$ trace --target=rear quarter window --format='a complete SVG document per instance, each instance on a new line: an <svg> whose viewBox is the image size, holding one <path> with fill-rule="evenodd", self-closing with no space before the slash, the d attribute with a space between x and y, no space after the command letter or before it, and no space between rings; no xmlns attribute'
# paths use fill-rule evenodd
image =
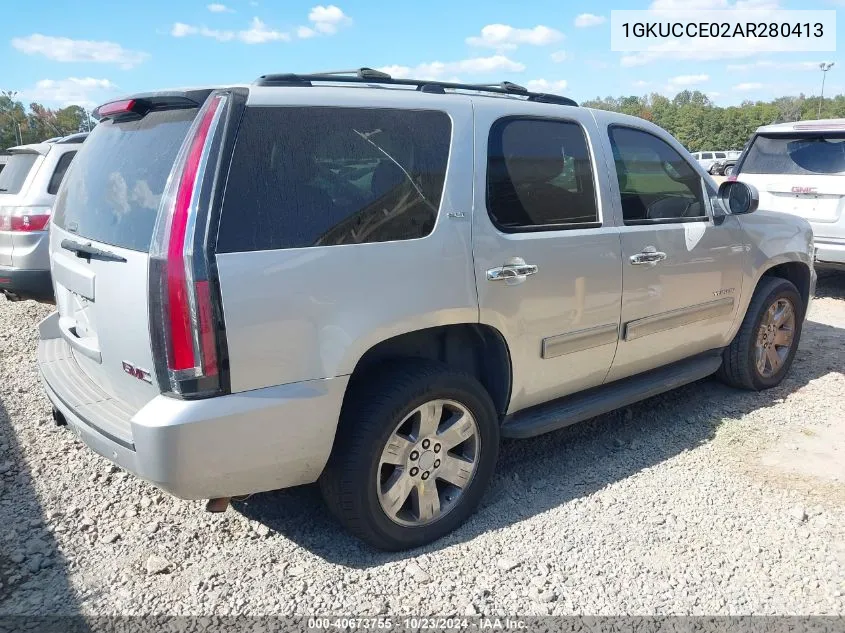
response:
<svg viewBox="0 0 845 633"><path fill-rule="evenodd" d="M380 242L423 238L433 231L441 201L451 141L451 119L440 111L327 107L252 107L247 110L241 125L226 186L218 240L218 252L236 252Z"/></svg>
<svg viewBox="0 0 845 633"><path fill-rule="evenodd" d="M48 184L47 191L48 194L55 195L58 191L64 177L71 162L77 153L74 151L72 152L68 152L62 155L57 162L56 166Z"/></svg>

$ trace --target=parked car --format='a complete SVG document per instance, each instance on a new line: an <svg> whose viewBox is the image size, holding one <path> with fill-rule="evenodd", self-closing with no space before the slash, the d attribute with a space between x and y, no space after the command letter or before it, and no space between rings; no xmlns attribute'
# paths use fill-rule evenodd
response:
<svg viewBox="0 0 845 633"><path fill-rule="evenodd" d="M42 301L53 301L53 292L49 261L48 224L53 203L65 173L87 134L75 134L58 140L9 148L9 159L5 169L0 174L0 291L10 300L31 299Z"/></svg>
<svg viewBox="0 0 845 633"><path fill-rule="evenodd" d="M319 481L328 506L348 529L375 547L394 550L422 545L450 532L472 513L493 475L501 437L523 438L546 433L713 374L740 388L759 390L780 384L792 361L815 282L810 226L793 216L756 214L754 188L734 181L717 190L711 178L667 132L640 118L579 107L566 97L533 93L509 83L488 87L399 79L364 68L355 75L266 75L247 87L139 94L97 108L98 124L81 150L56 201L49 240L58 311L41 323L38 366L58 424L68 423L91 449L178 497L210 500L209 509L222 510L233 496Z"/></svg>
<svg viewBox="0 0 845 633"><path fill-rule="evenodd" d="M809 221L813 229L815 242L815 262L817 267L845 269L845 178L845 119L832 119L778 124L760 127L756 132L737 169L737 177L740 181L752 184L759 190L761 203L764 208L797 215Z"/></svg>
<svg viewBox="0 0 845 633"><path fill-rule="evenodd" d="M9 153L4 150L0 150L0 173L2 172L6 165L9 159Z"/></svg>
<svg viewBox="0 0 845 633"><path fill-rule="evenodd" d="M725 152L726 158L714 160L710 167L709 172L711 175L730 176L734 173L736 164L740 157L742 152L738 151Z"/></svg>
<svg viewBox="0 0 845 633"><path fill-rule="evenodd" d="M727 158L727 153L723 151L706 151L704 152L696 152L692 154L696 161L709 173L714 163L719 160L723 160Z"/></svg>

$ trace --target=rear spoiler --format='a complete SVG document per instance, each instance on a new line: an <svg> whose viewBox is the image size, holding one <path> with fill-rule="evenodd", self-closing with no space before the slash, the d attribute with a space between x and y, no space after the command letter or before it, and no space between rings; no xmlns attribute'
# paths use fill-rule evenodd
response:
<svg viewBox="0 0 845 633"><path fill-rule="evenodd" d="M98 106L92 113L93 117L99 121L110 119L129 119L140 118L151 111L177 109L199 108L213 91L213 88L181 91L170 91L142 93L127 97Z"/></svg>

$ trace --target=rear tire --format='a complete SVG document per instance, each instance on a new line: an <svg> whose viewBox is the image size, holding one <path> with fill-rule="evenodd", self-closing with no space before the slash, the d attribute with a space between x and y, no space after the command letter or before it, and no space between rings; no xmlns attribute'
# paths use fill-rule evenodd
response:
<svg viewBox="0 0 845 633"><path fill-rule="evenodd" d="M369 544L382 550L395 551L421 546L444 536L462 524L477 506L492 477L499 451L499 423L495 408L489 394L477 380L442 363L417 359L387 364L373 372L355 379L345 400L337 435L329 462L320 479L321 492L329 509L350 532Z"/></svg>
<svg viewBox="0 0 845 633"><path fill-rule="evenodd" d="M776 386L781 382L792 364L799 342L806 308L796 287L790 282L781 278L764 276L759 282L739 330L730 345L723 351L723 363L717 374L722 381L734 387L758 391Z"/></svg>

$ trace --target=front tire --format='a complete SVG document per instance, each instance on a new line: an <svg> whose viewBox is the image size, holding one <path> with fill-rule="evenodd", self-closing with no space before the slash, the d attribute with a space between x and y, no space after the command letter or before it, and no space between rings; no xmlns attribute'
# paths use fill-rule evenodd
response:
<svg viewBox="0 0 845 633"><path fill-rule="evenodd" d="M354 380L344 404L337 436L329 462L320 479L320 487L329 509L349 531L376 548L393 551L417 547L435 540L454 530L473 512L492 478L499 451L499 430L498 417L489 394L477 380L444 364L425 360L409 360L387 365L375 372Z"/></svg>
<svg viewBox="0 0 845 633"><path fill-rule="evenodd" d="M731 386L758 391L776 386L781 382L792 364L800 339L805 309L804 303L796 287L785 279L774 277L763 277L758 284L740 328L733 341L723 352L723 363L718 373L720 379Z"/></svg>

